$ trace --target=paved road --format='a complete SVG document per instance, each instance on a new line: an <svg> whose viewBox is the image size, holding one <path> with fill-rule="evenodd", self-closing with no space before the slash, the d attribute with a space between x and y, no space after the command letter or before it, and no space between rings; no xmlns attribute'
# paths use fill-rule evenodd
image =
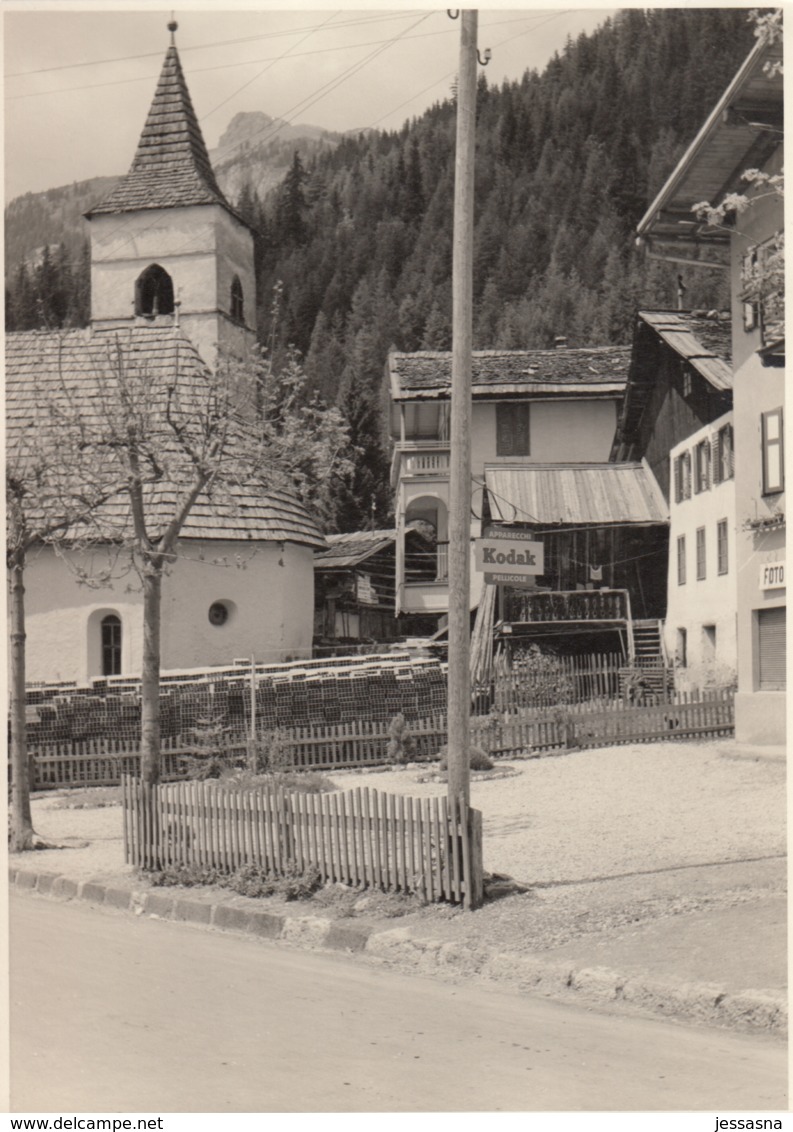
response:
<svg viewBox="0 0 793 1132"><path fill-rule="evenodd" d="M671 1110L760 1111L786 1106L786 1059L782 1044L767 1039L680 1027L664 1022L601 1014L470 984L456 986L384 970L347 957L294 951L263 942L31 896L11 897L12 1112L197 1112Z"/></svg>

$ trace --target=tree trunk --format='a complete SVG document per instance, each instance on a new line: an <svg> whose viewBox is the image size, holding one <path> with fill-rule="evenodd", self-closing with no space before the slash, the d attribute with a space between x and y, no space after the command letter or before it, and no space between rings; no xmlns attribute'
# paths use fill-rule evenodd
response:
<svg viewBox="0 0 793 1132"><path fill-rule="evenodd" d="M146 563L143 581L143 608L144 626L141 689L141 779L148 784L156 784L160 777L160 643L162 566Z"/></svg>
<svg viewBox="0 0 793 1132"><path fill-rule="evenodd" d="M33 832L30 799L30 775L28 761L26 723L25 621L24 586L25 552L19 549L13 556L9 572L10 596L10 687L11 797L9 848L13 853L33 848Z"/></svg>

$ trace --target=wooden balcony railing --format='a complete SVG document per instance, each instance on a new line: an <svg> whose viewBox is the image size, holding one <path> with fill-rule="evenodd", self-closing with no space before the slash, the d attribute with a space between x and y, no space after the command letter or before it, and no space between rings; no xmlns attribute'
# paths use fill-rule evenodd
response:
<svg viewBox="0 0 793 1132"><path fill-rule="evenodd" d="M395 445L392 463L392 484L396 483L398 477L413 476L448 476L450 455L448 441L432 440L399 443Z"/></svg>
<svg viewBox="0 0 793 1132"><path fill-rule="evenodd" d="M505 596L504 621L518 623L554 623L558 622L629 621L630 611L627 591L621 590L564 591L531 591L527 590L519 593L514 591Z"/></svg>
<svg viewBox="0 0 793 1132"><path fill-rule="evenodd" d="M406 552L404 560L404 579L406 584L417 583L422 584L428 582L444 582L448 580L448 543L443 542L426 551L412 551Z"/></svg>

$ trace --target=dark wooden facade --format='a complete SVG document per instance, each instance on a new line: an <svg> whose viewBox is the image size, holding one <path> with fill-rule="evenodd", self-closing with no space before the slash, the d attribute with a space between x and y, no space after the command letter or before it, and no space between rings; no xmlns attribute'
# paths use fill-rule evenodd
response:
<svg viewBox="0 0 793 1132"><path fill-rule="evenodd" d="M338 645L352 645L396 641L405 633L395 616L395 532L374 532L368 538L366 534L348 536L349 542L332 544L333 539L343 540L346 536L329 536L330 551L318 554L315 560L314 635L315 651Z"/></svg>
<svg viewBox="0 0 793 1132"><path fill-rule="evenodd" d="M728 371L725 359L729 360L729 323L714 315L695 315L688 312L640 312L637 319L629 377L611 458L616 462L646 459L668 503L670 496L669 450L701 427L717 419L732 408L732 388L723 388ZM709 341L701 342L707 334Z"/></svg>

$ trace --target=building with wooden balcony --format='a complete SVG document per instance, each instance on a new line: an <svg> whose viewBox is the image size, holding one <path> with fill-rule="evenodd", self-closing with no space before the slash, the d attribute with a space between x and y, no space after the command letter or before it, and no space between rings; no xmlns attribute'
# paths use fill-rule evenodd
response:
<svg viewBox="0 0 793 1132"><path fill-rule="evenodd" d="M481 533L486 493L485 468L518 463L528 466L562 461L607 462L625 389L630 356L629 347L569 348L549 350L507 351L474 351L472 362L472 464L473 486L472 543ZM392 469L397 532L396 553L396 615L428 615L442 627L448 610L447 566L449 481L449 428L451 352L391 353L386 366L391 396L391 430L395 442ZM472 568L471 608L479 604L482 582Z"/></svg>

